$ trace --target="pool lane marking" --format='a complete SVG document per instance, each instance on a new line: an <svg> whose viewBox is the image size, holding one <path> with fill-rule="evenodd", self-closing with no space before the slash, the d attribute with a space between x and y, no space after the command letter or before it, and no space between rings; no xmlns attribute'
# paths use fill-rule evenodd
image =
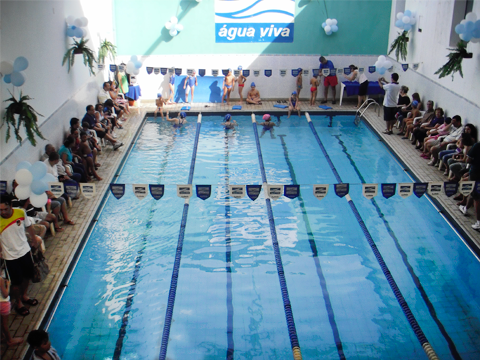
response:
<svg viewBox="0 0 480 360"><path fill-rule="evenodd" d="M379 217L383 222L388 234L392 239L397 249L401 256L402 260L427 307L430 314L448 344L452 357L457 360L462 358L459 354L453 341L447 332L444 326L438 317L435 309L426 292L408 259L408 256L401 246L399 241L389 223L385 217L380 207L374 197L369 201L371 201ZM364 178L350 154L349 154L345 145L338 135L333 136L337 139L343 151L349 160L352 167L359 178L362 184L366 183Z"/></svg>
<svg viewBox="0 0 480 360"><path fill-rule="evenodd" d="M322 291L330 325L332 330L339 357L341 360L346 359L343 349L343 345L340 336L337 324L336 324L334 312L329 294L326 281L319 259L315 238L309 222L308 216L304 200L300 192L298 196L303 219L305 224L309 244L312 252L318 278L319 278L320 284ZM281 142L284 153L285 160L289 169L290 175L294 184L298 184L293 166L289 157L288 149L284 139L285 135L276 135L281 138Z"/></svg>
<svg viewBox="0 0 480 360"><path fill-rule="evenodd" d="M227 310L227 349L226 360L234 360L234 346L233 329L234 311L233 304L232 283L231 242L231 208L229 192L229 152L228 129L225 129L225 181L226 185L225 198L225 216L226 220L225 229L225 238L226 252L225 257L227 280L226 284L227 296L226 300Z"/></svg>
<svg viewBox="0 0 480 360"><path fill-rule="evenodd" d="M261 171L262 181L264 185L264 191L268 217L272 242L280 285L288 330L290 340L294 359L297 360L301 360L302 356L300 348L294 319L288 292L280 250L278 242L273 213L271 205L271 201L267 194L266 188L267 182L263 159L257 128L257 124L255 118L255 114L252 113L252 124L254 132L258 158L259 162L259 166Z"/></svg>
<svg viewBox="0 0 480 360"><path fill-rule="evenodd" d="M374 241L354 204L353 200L350 197L347 201L359 224L381 268L398 302L417 338L429 359L438 359L436 354L419 325L394 279ZM343 183L337 171L315 129L307 111L305 114L312 132L318 143L338 182L339 183Z"/></svg>
<svg viewBox="0 0 480 360"><path fill-rule="evenodd" d="M133 304L135 292L136 292L137 281L146 244L148 236L148 231L151 227L151 220L155 212L153 209L157 202L153 202L149 214L149 218L146 224L147 231L145 233L142 238L141 247L137 254L135 261L135 267L131 281L124 312L122 318L122 322L113 355L112 360L116 360L120 359L121 354L123 347L123 341L126 334L126 329L128 324L130 311ZM162 175L168 163L168 157L176 142L174 141L166 147L165 156L160 168L159 175Z"/></svg>
<svg viewBox="0 0 480 360"><path fill-rule="evenodd" d="M159 357L160 360L165 360L167 351L170 331L177 288L180 265L187 219L189 206L189 199L186 199L185 201L180 228L173 270L172 273L171 282L168 299L161 345ZM201 126L201 121L202 115L199 113L197 122L196 131L188 180L188 184L192 184L195 166L199 137Z"/></svg>

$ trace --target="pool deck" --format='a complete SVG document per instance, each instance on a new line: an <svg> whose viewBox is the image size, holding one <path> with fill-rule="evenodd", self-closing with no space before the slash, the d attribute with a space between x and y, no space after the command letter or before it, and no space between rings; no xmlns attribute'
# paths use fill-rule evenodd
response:
<svg viewBox="0 0 480 360"><path fill-rule="evenodd" d="M147 112L153 112L155 108L153 102L145 102L132 110L132 114L124 126L125 130L116 131L119 140L123 141L125 145L115 152L110 145L105 147L98 159L102 165L97 173L104 179L99 182L95 182L97 195L92 199L85 199L82 195L79 200L74 201L73 207L69 209L70 216L77 224L73 226L64 225L65 232L59 233L54 237L50 236L45 240L46 249L46 255L51 271L47 278L44 282L32 285L28 295L39 300L39 306L30 307L30 314L24 317L16 314L13 310L9 318L10 333L15 337L26 337L31 330L38 328L63 278L74 255L90 225L95 221L95 213L117 170ZM377 116L377 110L367 110L365 118L377 132L382 140L393 150L421 182L438 181L447 180L436 167L428 166L426 160L422 159L408 140L402 140L400 136L381 134L385 127L382 111ZM457 223L462 230L480 247L480 233L470 227L475 221L473 209L470 210L470 216L464 216L458 209L453 199L442 195L436 199ZM238 104L233 101L229 107L225 104L199 103L190 104L192 112L225 112L236 113L230 107ZM1 346L1 359L5 360L18 359L23 359L28 348L26 341L19 346L8 348L3 340ZM272 107L277 101L264 101L262 105L243 105L241 112L287 111ZM344 98L343 106L326 104L334 109L325 111L348 111L355 112L355 103ZM323 111L317 106L309 106L304 100L302 104L302 112ZM165 109L176 113L184 104L167 105Z"/></svg>

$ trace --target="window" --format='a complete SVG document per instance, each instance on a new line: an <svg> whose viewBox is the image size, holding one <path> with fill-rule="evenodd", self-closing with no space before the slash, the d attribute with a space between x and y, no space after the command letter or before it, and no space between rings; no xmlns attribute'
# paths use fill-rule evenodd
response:
<svg viewBox="0 0 480 360"><path fill-rule="evenodd" d="M472 11L473 7L474 0L455 0L454 9L453 13L452 20L449 46L456 46L460 39L459 35L455 31L455 26L461 22L465 18L466 14Z"/></svg>

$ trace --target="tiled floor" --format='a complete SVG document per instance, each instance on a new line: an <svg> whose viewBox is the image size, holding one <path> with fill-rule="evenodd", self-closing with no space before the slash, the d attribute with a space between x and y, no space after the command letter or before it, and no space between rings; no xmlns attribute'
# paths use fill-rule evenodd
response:
<svg viewBox="0 0 480 360"><path fill-rule="evenodd" d="M154 104L146 102L132 111L132 115L124 125L125 129L117 131L118 138L126 144L118 150L114 152L111 146L106 146L99 157L99 161L102 165L99 170L99 175L104 179L97 183L97 196L91 200L83 198L76 200L69 212L76 225L72 226L65 225L65 232L59 233L54 237L46 238L46 256L50 265L51 271L47 279L43 283L31 285L30 295L38 299L40 303L37 307L30 307L30 315L25 317L19 316L12 312L9 319L10 329L12 336L27 336L30 331L38 327L61 281L76 250L90 223L95 220L93 216L118 167L146 113L154 111ZM383 115L378 116L376 109L369 110L365 115L366 119L379 134L380 138L391 147L421 181L445 181L444 177L437 169L427 165L425 160L419 157L419 154L409 142L396 135L385 135L381 133L384 129ZM458 210L453 200L444 196L437 198L442 205L480 247L480 234L471 228L474 216L465 217ZM232 101L230 106L224 104L198 103L190 104L191 111L226 112L236 113L230 107L238 104ZM26 343L21 346L8 348L2 340L1 349L1 358L5 360L16 359L22 359L27 349ZM277 101L264 101L262 105L243 105L242 112L287 111L272 107ZM333 107L333 111L355 111L355 102L345 101L343 106L326 104ZM319 111L318 106L309 106L307 102L302 102L302 111ZM177 113L184 104L168 105L165 109Z"/></svg>

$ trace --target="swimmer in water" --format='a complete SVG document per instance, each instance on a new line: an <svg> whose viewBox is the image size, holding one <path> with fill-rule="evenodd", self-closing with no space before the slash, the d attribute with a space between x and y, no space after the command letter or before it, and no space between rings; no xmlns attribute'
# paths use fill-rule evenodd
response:
<svg viewBox="0 0 480 360"><path fill-rule="evenodd" d="M275 139L273 127L277 126L275 123L271 122L271 117L269 114L265 114L263 117L264 122L257 124L264 127L263 128L261 136L262 138L266 131L270 131L271 138L274 139Z"/></svg>
<svg viewBox="0 0 480 360"><path fill-rule="evenodd" d="M175 79L176 77L175 72L173 72L170 77L169 82L170 94L169 98L167 102L168 104L175 103L173 100L174 98L175 83ZM173 70L175 70L174 68Z"/></svg>
<svg viewBox="0 0 480 360"><path fill-rule="evenodd" d="M170 122L175 126L173 127L179 127L186 123L187 123L186 117L186 113L184 112L180 112L179 114L179 118L171 118L169 117L169 113L167 110L166 116L166 120Z"/></svg>
<svg viewBox="0 0 480 360"><path fill-rule="evenodd" d="M242 94L244 87L245 83L247 79L243 74L242 67L240 67L237 69L241 72L240 73L236 81L237 81L238 85L238 91L240 99L239 101L240 105L243 101L243 94Z"/></svg>
<svg viewBox="0 0 480 360"><path fill-rule="evenodd" d="M222 104L226 95L227 106L228 105L230 105L229 101L232 90L234 90L235 78L232 72L232 69L228 69L228 73L227 76L225 76L223 84L223 87Z"/></svg>
<svg viewBox="0 0 480 360"><path fill-rule="evenodd" d="M190 88L191 90L191 101L189 102L193 103L194 95L194 90L195 88L198 84L196 74L195 70L194 72L193 70L192 75L186 77L185 79L184 86L184 90L186 87L185 95L186 93L186 103L188 103L188 99Z"/></svg>
<svg viewBox="0 0 480 360"><path fill-rule="evenodd" d="M311 92L310 105L314 107L316 99L318 87L319 85L319 81L316 77L312 77L312 78L310 81L311 89L310 87Z"/></svg>
<svg viewBox="0 0 480 360"><path fill-rule="evenodd" d="M298 113L299 118L301 116L300 113L299 100L297 96L297 92L295 91L294 91L291 96L289 100L288 116L286 117L288 118L290 117L292 110L296 110Z"/></svg>
<svg viewBox="0 0 480 360"><path fill-rule="evenodd" d="M234 129L236 125L237 126L238 126L237 122L235 120L231 120L231 116L230 114L226 114L224 120L225 121L221 124L226 128L224 129Z"/></svg>
<svg viewBox="0 0 480 360"><path fill-rule="evenodd" d="M162 119L164 119L163 108L163 107L166 103L164 99L163 100L162 95L163 94L159 93L157 94L157 98L155 102L157 107L154 113L155 119L157 116L157 112L160 112Z"/></svg>

